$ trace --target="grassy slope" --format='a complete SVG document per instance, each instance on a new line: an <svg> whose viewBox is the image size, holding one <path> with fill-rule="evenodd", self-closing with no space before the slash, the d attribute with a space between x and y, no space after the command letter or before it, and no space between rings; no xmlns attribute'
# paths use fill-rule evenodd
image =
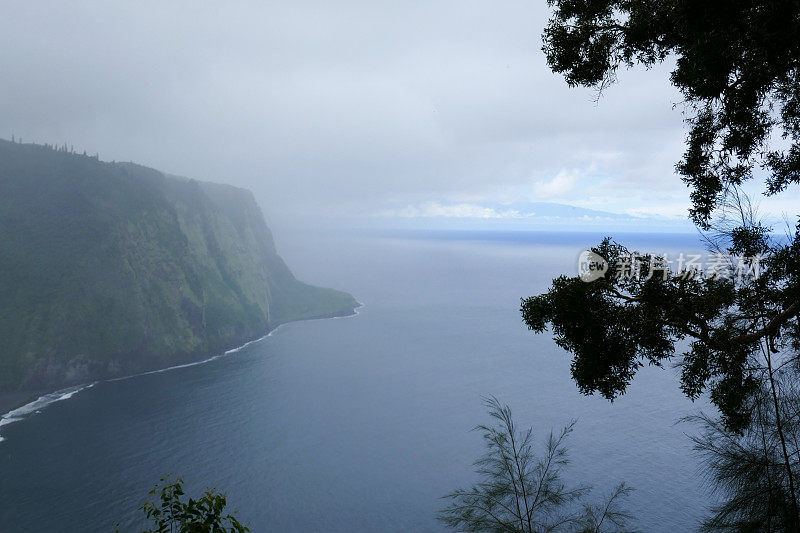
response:
<svg viewBox="0 0 800 533"><path fill-rule="evenodd" d="M132 164L104 163L89 157L55 151L42 146L13 144L0 140L0 391L9 391L27 383L39 360L67 360L83 353L104 364L93 372L112 375L172 364L214 352L255 337L282 322L351 312L356 302L346 293L309 286L297 281L275 251L271 235L250 192L232 187L167 177L157 171ZM48 377L55 384L60 377Z"/></svg>

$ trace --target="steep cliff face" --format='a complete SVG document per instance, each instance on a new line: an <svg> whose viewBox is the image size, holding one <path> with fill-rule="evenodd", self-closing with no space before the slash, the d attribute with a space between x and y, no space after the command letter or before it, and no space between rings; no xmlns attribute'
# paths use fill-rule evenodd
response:
<svg viewBox="0 0 800 533"><path fill-rule="evenodd" d="M308 318L350 314L358 303L347 293L307 285L297 281L275 250L273 239L251 192L235 187L170 177L155 170L128 163L111 163L42 146L0 142L0 391L51 388L191 361L256 338L281 323Z"/></svg>

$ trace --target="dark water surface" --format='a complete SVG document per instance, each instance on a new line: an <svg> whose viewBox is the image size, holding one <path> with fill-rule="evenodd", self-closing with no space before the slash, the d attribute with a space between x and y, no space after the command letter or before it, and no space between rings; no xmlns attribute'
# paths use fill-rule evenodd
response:
<svg viewBox="0 0 800 533"><path fill-rule="evenodd" d="M183 476L190 493L212 485L224 490L239 517L257 531L442 531L434 518L443 494L474 479L470 464L482 450L480 435L469 428L488 420L480 397L491 393L510 404L520 427L533 426L539 442L573 418L580 420L570 440L571 479L594 484L598 496L622 480L635 488L629 504L644 531L687 531L695 525L708 505L686 435L692 428L675 421L705 405L693 404L679 394L675 370L643 369L626 395L613 404L597 397L581 397L569 376L569 359L548 336L528 333L518 314L519 297L543 291L555 275L575 272L575 260L584 246L598 242L595 236L570 235L492 239L481 234L472 240L440 234L425 239L408 235L389 238L362 238L301 248L278 244L300 279L347 290L365 304L356 317L289 324L236 353L204 364L113 382L102 382L15 423L2 426L0 448L0 531L111 531L115 521L127 532L142 526L137 509L158 477L169 472ZM677 237L653 236L652 245L658 251L688 246Z"/></svg>

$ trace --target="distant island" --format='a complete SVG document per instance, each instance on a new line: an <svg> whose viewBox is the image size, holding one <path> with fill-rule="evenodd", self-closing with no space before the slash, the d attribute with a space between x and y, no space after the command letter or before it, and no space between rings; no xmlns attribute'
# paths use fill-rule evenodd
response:
<svg viewBox="0 0 800 533"><path fill-rule="evenodd" d="M298 320L350 315L359 304L351 295L340 291L308 285L297 280L276 251L271 233L251 192L236 187L165 175L156 170L131 163L107 162L63 148L0 140L0 414L31 399L34 395L73 385L196 361L260 337L281 324Z"/></svg>

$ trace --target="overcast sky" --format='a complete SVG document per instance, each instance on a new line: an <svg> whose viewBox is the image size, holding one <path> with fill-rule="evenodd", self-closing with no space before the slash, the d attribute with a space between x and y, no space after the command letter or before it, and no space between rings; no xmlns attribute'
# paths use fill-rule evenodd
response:
<svg viewBox="0 0 800 533"><path fill-rule="evenodd" d="M668 83L668 66L625 72L597 103L590 89L569 89L562 78L548 71L541 48L541 33L548 15L546 1L441 1L139 2L36 2L8 0L0 8L0 136L40 142L67 143L108 160L130 160L171 173L247 187L255 192L269 219L325 214L422 213L428 208L449 210L527 201L559 202L618 213L684 215L689 195L674 171L685 135L679 95Z"/></svg>

